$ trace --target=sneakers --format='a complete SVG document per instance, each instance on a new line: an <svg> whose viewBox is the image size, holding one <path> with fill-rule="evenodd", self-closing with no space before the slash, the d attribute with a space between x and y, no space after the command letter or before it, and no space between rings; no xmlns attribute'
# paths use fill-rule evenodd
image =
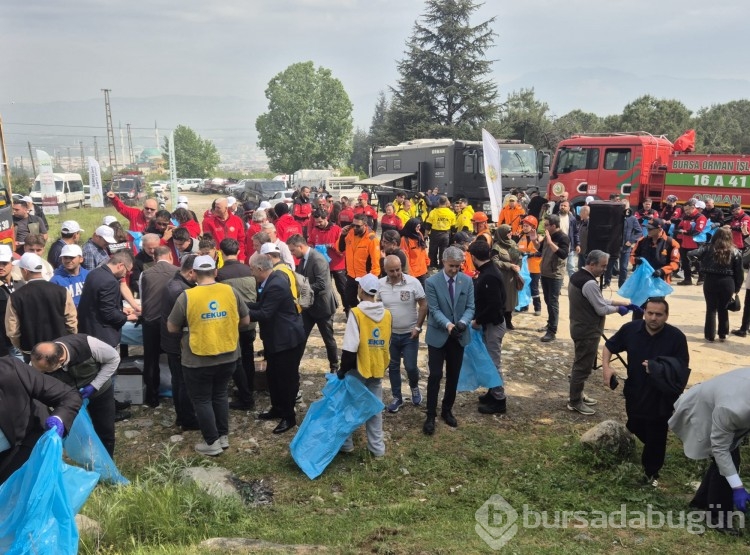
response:
<svg viewBox="0 0 750 555"><path fill-rule="evenodd" d="M584 393L582 397L582 401L585 405L592 406L598 404L598 402L596 399L588 397L585 393Z"/></svg>
<svg viewBox="0 0 750 555"><path fill-rule="evenodd" d="M542 342L550 342L556 339L556 334L551 332L548 329L544 336L539 340Z"/></svg>
<svg viewBox="0 0 750 555"><path fill-rule="evenodd" d="M567 405L567 409L570 411L576 411L583 415L587 416L592 415L596 413L596 411L587 405L582 402L579 402L575 404L571 404L570 401Z"/></svg>
<svg viewBox="0 0 750 555"><path fill-rule="evenodd" d="M194 447L196 452L204 455L213 456L219 455L223 452L222 448L220 444L220 440L216 440L215 442L209 445L205 441L197 444Z"/></svg>
<svg viewBox="0 0 750 555"><path fill-rule="evenodd" d="M743 338L747 336L747 331L742 329L738 329L737 330L733 330L732 329L731 334Z"/></svg>
<svg viewBox="0 0 750 555"><path fill-rule="evenodd" d="M533 314L535 315L533 316L540 316L542 314L541 310L535 310Z"/></svg>
<svg viewBox="0 0 750 555"><path fill-rule="evenodd" d="M387 410L388 412L393 413L397 413L402 405L403 404L403 400L402 399L398 397L394 397L390 404L388 405Z"/></svg>
<svg viewBox="0 0 750 555"><path fill-rule="evenodd" d="M411 392L412 402L414 406L419 406L421 403L423 399L422 395L418 387L414 387L416 388L411 388Z"/></svg>
<svg viewBox="0 0 750 555"><path fill-rule="evenodd" d="M689 280L685 279L677 283L677 285L684 286L692 286L693 284L692 280Z"/></svg>
<svg viewBox="0 0 750 555"><path fill-rule="evenodd" d="M229 446L229 442L228 437L229 436L225 435L224 436L220 436L218 440L219 444L222 449L227 449Z"/></svg>

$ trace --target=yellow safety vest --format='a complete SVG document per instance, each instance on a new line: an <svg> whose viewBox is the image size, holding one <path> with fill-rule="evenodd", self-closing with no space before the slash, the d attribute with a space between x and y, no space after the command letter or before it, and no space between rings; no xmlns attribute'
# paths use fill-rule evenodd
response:
<svg viewBox="0 0 750 555"><path fill-rule="evenodd" d="M189 332L189 343L192 353L198 356L212 356L236 351L239 339L239 316L236 296L231 286L226 284L216 283L215 284L199 286L186 290L187 302L187 317Z"/></svg>
<svg viewBox="0 0 750 555"><path fill-rule="evenodd" d="M273 267L274 271L278 271L286 275L290 283L291 292L298 312L299 314L302 310L299 304L299 294L296 281L295 272L289 268L287 264L283 262L279 262Z"/></svg>
<svg viewBox="0 0 750 555"><path fill-rule="evenodd" d="M384 378L385 370L390 361L389 346L391 337L392 317L390 310L386 310L383 318L380 322L376 322L364 314L361 309L354 306L351 310L357 320L360 336L359 348L357 352L357 371L365 378Z"/></svg>

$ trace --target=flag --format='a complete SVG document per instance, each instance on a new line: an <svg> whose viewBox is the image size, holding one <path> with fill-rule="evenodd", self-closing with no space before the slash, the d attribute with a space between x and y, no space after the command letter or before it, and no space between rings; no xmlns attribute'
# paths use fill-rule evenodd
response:
<svg viewBox="0 0 750 555"><path fill-rule="evenodd" d="M500 151L498 143L494 137L486 130L482 129L483 154L485 178L486 178L491 205L492 221L498 222L502 199L501 169L500 160Z"/></svg>
<svg viewBox="0 0 750 555"><path fill-rule="evenodd" d="M104 207L101 173L99 164L94 157L88 157L88 168L90 192L90 199L91 207Z"/></svg>

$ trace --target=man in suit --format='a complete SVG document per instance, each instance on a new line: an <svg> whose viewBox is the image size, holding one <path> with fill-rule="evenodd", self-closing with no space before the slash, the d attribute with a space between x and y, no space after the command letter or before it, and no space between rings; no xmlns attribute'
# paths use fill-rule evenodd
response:
<svg viewBox="0 0 750 555"><path fill-rule="evenodd" d="M12 473L23 465L29 457L34 446L45 430L55 427L61 437L70 429L82 403L81 397L76 390L54 378L41 373L13 357L0 357L0 390L4 399L0 406L0 484L4 483ZM55 407L51 413L47 407Z"/></svg>
<svg viewBox="0 0 750 555"><path fill-rule="evenodd" d="M679 398L675 405L675 411L668 425L683 442L685 455L691 459L697 460L710 458L711 462L700 486L690 504L691 507L708 510L712 526L718 530L730 532L732 528L731 513L733 506L744 513L750 506L750 497L739 475L741 441L750 433L750 368L740 368L695 385Z"/></svg>
<svg viewBox="0 0 750 555"><path fill-rule="evenodd" d="M305 348L305 333L301 316L298 311L287 279L283 274L274 271L273 260L266 254L256 254L251 262L251 269L258 285L258 301L249 305L250 320L259 324L267 365L267 377L271 406L270 410L258 415L261 420L281 419L273 433L278 434L286 432L296 425L296 418L294 406L297 393L299 389L299 365Z"/></svg>
<svg viewBox="0 0 750 555"><path fill-rule="evenodd" d="M132 253L128 250L122 250L112 255L106 263L91 271L86 279L78 308L78 331L95 337L116 348L121 340L121 329L127 321L136 321L138 317L131 307L127 312L123 310L120 282L133 267L134 261Z"/></svg>
<svg viewBox="0 0 750 555"><path fill-rule="evenodd" d="M428 346L428 364L429 372L427 392L427 417L423 426L423 432L428 435L434 434L438 395L443 374L443 364L446 368L446 381L442 405L441 417L450 427L457 427L458 423L452 412L463 355L464 347L471 341L467 328L475 314L474 290L471 278L460 271L464 260L464 252L456 247L448 247L443 254L443 269L427 279L425 291L428 303L428 326L426 334L426 342Z"/></svg>
<svg viewBox="0 0 750 555"><path fill-rule="evenodd" d="M325 345L331 373L335 373L339 367L338 351L333 328L333 315L338 307L334 296L328 263L321 253L309 246L302 235L296 234L287 240L290 252L301 261L297 266L297 272L306 277L314 293L314 301L312 306L302 311L302 317L305 334L308 338L314 326L317 326Z"/></svg>

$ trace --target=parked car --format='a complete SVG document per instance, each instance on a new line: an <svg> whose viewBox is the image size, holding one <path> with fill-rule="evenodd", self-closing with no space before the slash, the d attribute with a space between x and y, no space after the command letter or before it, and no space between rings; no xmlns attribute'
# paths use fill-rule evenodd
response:
<svg viewBox="0 0 750 555"><path fill-rule="evenodd" d="M169 190L170 185L168 181L157 181L149 183L153 194L162 193Z"/></svg>
<svg viewBox="0 0 750 555"><path fill-rule="evenodd" d="M277 192L286 190L286 185L283 181L279 181L258 179L247 179L239 181L238 185L243 185L239 199L244 203L250 203L253 208L257 207L262 201L271 199Z"/></svg>
<svg viewBox="0 0 750 555"><path fill-rule="evenodd" d="M285 189L287 190L277 192L268 200L272 206L279 202L284 202L289 205L293 204L293 199L292 197L295 192L295 189Z"/></svg>
<svg viewBox="0 0 750 555"><path fill-rule="evenodd" d="M178 192L198 190L203 183L204 183L204 179L192 178L184 178L178 179L177 188Z"/></svg>
<svg viewBox="0 0 750 555"><path fill-rule="evenodd" d="M205 194L224 194L226 184L228 183L228 180L221 178L206 179L200 191Z"/></svg>
<svg viewBox="0 0 750 555"><path fill-rule="evenodd" d="M114 192L126 205L135 206L139 206L146 197L145 186L145 181L141 175L124 174L115 176L112 181L110 190Z"/></svg>

